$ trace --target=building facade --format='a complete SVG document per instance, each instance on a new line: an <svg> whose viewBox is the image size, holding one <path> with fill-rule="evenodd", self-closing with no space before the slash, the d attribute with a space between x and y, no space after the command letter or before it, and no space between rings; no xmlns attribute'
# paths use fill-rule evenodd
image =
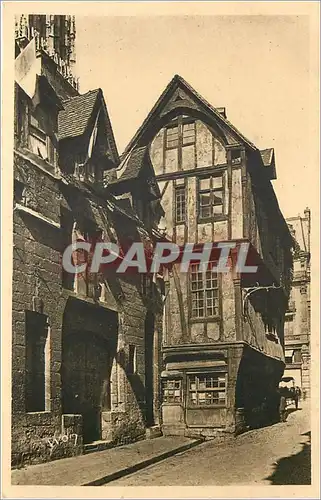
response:
<svg viewBox="0 0 321 500"><path fill-rule="evenodd" d="M73 242L81 240L114 242L122 248L130 241L139 241L152 248L160 236L157 227L162 211L159 200L160 194L151 166L140 173L138 181L133 173L132 183L118 185L116 171L120 161L103 93L98 89L79 95L77 78L73 75L75 30L75 21L69 16L18 16L16 24L15 140L14 149L13 267L12 344L12 466L49 460L81 453L86 450L134 440L156 432L160 419L159 387L161 366L159 361L162 321L162 300L163 288L161 280L135 274L118 275L111 269L96 273L69 274L63 269L62 260L64 249ZM72 255L73 262L87 258L79 252Z"/></svg>
<svg viewBox="0 0 321 500"><path fill-rule="evenodd" d="M294 266L292 287L285 322L285 357L286 365L284 376L289 376L294 378L296 386L300 387L303 398L310 397L310 337L311 333L310 318L310 239L311 217L310 211L307 207L303 216L292 217L286 220L295 243L293 255L293 264Z"/></svg>
<svg viewBox="0 0 321 500"><path fill-rule="evenodd" d="M260 151L227 120L225 108L214 108L179 76L175 75L123 153L119 176L126 175L129 162L143 164L150 161L154 168L165 213L160 222L160 227L170 240L180 245L188 243L199 245L210 242L234 242L237 248L243 241L249 244L250 259L258 265L256 274L226 273L211 272L215 262L205 272L194 263L186 274L176 265L165 274L165 291L162 352L164 367L162 374L162 429L164 434L175 434L213 436L219 431L238 432L248 426L260 425L266 416L271 419L274 411L274 394L284 370L284 323L289 295L292 272L292 239L286 223L280 211L271 181L276 178L274 151L270 149Z"/></svg>

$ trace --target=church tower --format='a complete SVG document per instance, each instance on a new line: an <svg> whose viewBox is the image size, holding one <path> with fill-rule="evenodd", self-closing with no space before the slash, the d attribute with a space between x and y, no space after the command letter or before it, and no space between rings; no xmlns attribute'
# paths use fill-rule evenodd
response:
<svg viewBox="0 0 321 500"><path fill-rule="evenodd" d="M57 15L22 15L16 16L15 24L16 56L29 43L32 38L36 37L37 50L42 50L48 54L56 63L59 71L62 75L74 88L78 90L78 80L74 74L74 69L76 61L75 46L75 38L76 34L75 21L75 16Z"/></svg>

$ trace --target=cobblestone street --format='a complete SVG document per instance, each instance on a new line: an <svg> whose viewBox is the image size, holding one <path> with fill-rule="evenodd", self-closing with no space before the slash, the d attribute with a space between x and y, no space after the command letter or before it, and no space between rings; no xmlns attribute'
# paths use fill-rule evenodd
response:
<svg viewBox="0 0 321 500"><path fill-rule="evenodd" d="M253 430L225 443L218 443L214 441L208 441L203 444L129 476L109 483L110 486L158 486L179 485L183 486L218 485L269 485L295 484L302 485L308 485L311 481L311 475L309 407L305 403L302 409L295 411L290 406L287 421L263 429Z"/></svg>

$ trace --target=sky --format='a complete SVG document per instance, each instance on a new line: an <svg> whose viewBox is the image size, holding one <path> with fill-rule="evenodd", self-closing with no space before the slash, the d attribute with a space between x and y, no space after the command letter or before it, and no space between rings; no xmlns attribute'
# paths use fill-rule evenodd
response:
<svg viewBox="0 0 321 500"><path fill-rule="evenodd" d="M226 107L227 117L238 129L260 149L275 147L277 178L273 185L285 218L302 213L318 190L318 167L315 155L311 153L311 131L313 127L310 98L312 77L309 53L309 18L305 16L207 16L125 16L77 17L77 65L76 70L80 80L80 93L99 87L103 89L119 152L122 152L174 74L179 74L186 80L208 101L215 107Z"/></svg>

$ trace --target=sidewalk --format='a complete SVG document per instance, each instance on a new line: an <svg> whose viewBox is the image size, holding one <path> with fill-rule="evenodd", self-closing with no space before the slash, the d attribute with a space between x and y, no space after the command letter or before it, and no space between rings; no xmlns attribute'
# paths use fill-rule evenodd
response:
<svg viewBox="0 0 321 500"><path fill-rule="evenodd" d="M35 465L12 471L12 485L23 485L88 486L99 486L132 473L199 444L204 441L176 436L154 438L107 450Z"/></svg>

